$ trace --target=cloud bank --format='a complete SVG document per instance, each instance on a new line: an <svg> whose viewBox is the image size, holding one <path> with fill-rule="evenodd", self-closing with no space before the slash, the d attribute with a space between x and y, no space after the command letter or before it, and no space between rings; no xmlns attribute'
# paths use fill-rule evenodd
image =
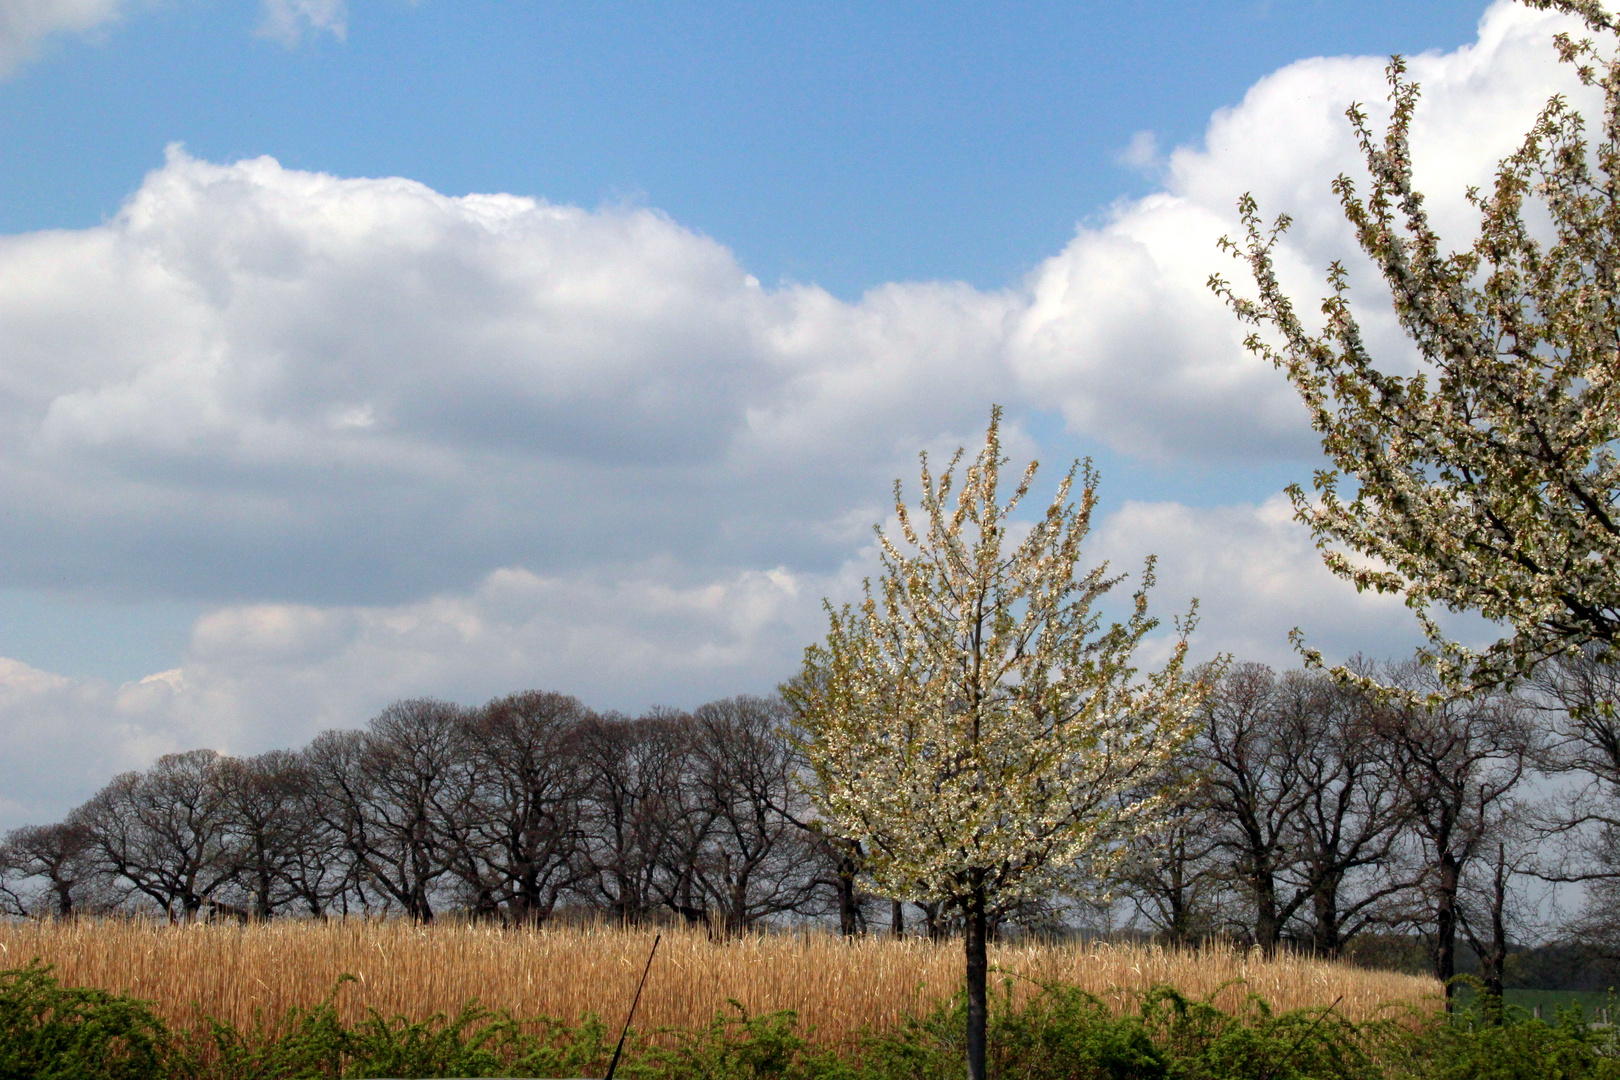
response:
<svg viewBox="0 0 1620 1080"><path fill-rule="evenodd" d="M0 579L7 586L207 602L180 668L119 687L0 663L0 735L12 749L0 771L0 820L55 815L118 769L194 744L246 753L359 721L398 695L433 693L473 700L531 685L568 690L599 706L629 709L770 688L821 629L821 597L848 598L870 568L870 524L885 517L892 478L914 476L917 448L946 452L979 436L991 401L1010 407L1012 455L1052 454L1027 418L1058 413L1074 439L1169 470L1201 470L1217 490L1199 505L1129 502L1099 525L1094 551L1126 570L1159 553L1161 614L1203 599L1203 648L1288 663L1287 629L1299 624L1332 653L1398 651L1413 639L1398 604L1359 596L1330 577L1280 501L1220 503L1221 470L1290 462L1307 476L1315 444L1291 389L1241 349L1241 331L1204 284L1210 272L1237 273L1214 249L1244 189L1297 220L1281 262L1297 294L1320 292L1321 267L1354 251L1327 184L1357 166L1343 108L1383 96L1382 60L1343 58L1299 62L1257 83L1240 104L1213 116L1203 144L1170 153L1160 193L1116 205L1023 280L992 292L952 283L891 283L846 303L811 285L758 283L723 245L647 208L583 209L505 195L447 196L405 179L347 179L286 169L268 157L219 165L173 150L113 219L94 229L0 237ZM1555 20L1498 3L1470 48L1413 59L1425 96L1414 139L1437 221L1467 241L1463 186L1484 181L1551 91L1571 89L1548 44ZM341 28L339 5L283 5L311 27ZM1369 305L1370 330L1397 359L1402 345L1388 317Z"/></svg>

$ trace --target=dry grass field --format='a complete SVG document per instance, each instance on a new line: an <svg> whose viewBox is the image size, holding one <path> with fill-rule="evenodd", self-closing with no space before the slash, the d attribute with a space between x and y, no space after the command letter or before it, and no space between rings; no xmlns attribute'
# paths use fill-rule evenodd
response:
<svg viewBox="0 0 1620 1080"><path fill-rule="evenodd" d="M468 998L521 1015L545 1014L572 1021L594 1011L613 1027L621 1022L653 940L652 931L585 929L510 930L462 923L421 927L397 920L175 926L119 920L72 921L0 923L0 967L17 967L39 957L67 984L98 986L154 1000L167 1020L188 1027L203 1013L241 1025L262 1009L271 1018L324 999L343 972L356 976L337 995L343 1013L353 1020L370 1009L417 1018L458 1010ZM700 933L665 933L638 1012L637 1028L701 1026L734 998L752 1013L794 1008L821 1040L835 1040L921 1012L956 991L964 969L960 944L874 938L846 942L826 934L779 934L715 943ZM1341 1013L1353 1019L1368 1018L1393 1003L1432 1003L1440 989L1435 981L1296 957L1271 959L1229 950L1178 952L1148 946L993 945L991 964L1002 972L1073 983L1125 1006L1131 992L1166 982L1195 997L1232 983L1217 1000L1229 1007L1251 990L1281 1009L1327 1005L1342 994Z"/></svg>

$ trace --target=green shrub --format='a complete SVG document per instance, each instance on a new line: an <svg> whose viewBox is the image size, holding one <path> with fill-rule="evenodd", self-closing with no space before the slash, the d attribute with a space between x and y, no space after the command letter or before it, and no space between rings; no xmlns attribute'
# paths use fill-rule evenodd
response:
<svg viewBox="0 0 1620 1080"><path fill-rule="evenodd" d="M1612 1029L1591 1029L1578 1006L1561 1012L1552 1024L1528 1016L1521 1010L1486 1001L1450 1022L1437 1020L1408 1035L1402 1046L1392 1046L1388 1075L1403 1080L1586 1080L1620 1080L1620 1058Z"/></svg>
<svg viewBox="0 0 1620 1080"><path fill-rule="evenodd" d="M99 989L64 987L37 961L24 968L0 972L0 1080L158 1080L172 1076L176 1062L170 1033L146 1002L124 995L115 995Z"/></svg>

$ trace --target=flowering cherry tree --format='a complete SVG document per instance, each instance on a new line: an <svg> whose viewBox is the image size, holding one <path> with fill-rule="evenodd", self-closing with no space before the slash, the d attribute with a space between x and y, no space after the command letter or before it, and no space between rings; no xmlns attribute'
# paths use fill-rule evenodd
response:
<svg viewBox="0 0 1620 1080"><path fill-rule="evenodd" d="M1020 901L1066 888L1078 863L1098 869L1120 855L1125 841L1160 821L1172 793L1154 784L1192 733L1193 713L1202 691L1183 671L1190 612L1162 670L1139 677L1132 655L1157 622L1146 611L1153 564L1149 559L1126 620L1103 628L1096 604L1119 581L1102 566L1082 572L1078 564L1096 500L1096 476L1089 465L1072 467L1043 516L1029 525L1011 520L1036 475L1032 462L1006 502L1001 501L1000 411L994 409L984 448L960 476L961 450L937 479L922 456L921 503L915 515L895 487L898 539L878 530L883 574L859 605L833 610L826 640L807 649L802 674L784 690L797 715L816 803L831 829L864 846L864 871L885 895L950 905L960 912L966 929L969 1077L985 1077L986 933L991 922ZM1069 500L1077 478L1081 488L1078 506Z"/></svg>
<svg viewBox="0 0 1620 1080"><path fill-rule="evenodd" d="M1241 297L1219 276L1210 280L1241 320L1254 326L1248 348L1284 371L1307 405L1332 467L1316 473L1313 497L1297 485L1290 489L1297 517L1312 528L1329 568L1359 588L1403 595L1429 637L1422 654L1452 693L1516 681L1545 660L1584 651L1612 662L1620 632L1620 468L1614 452L1620 421L1620 65L1613 49L1617 21L1596 0L1527 0L1530 6L1575 14L1604 45L1562 34L1555 39L1562 59L1603 96L1602 116L1592 139L1582 114L1563 96L1550 100L1517 151L1502 161L1490 191L1469 190L1482 224L1472 247L1447 253L1413 184L1409 131L1420 93L1397 56L1388 67L1393 116L1380 140L1358 106L1348 111L1372 180L1365 196L1342 174L1333 185L1362 248L1382 273L1399 319L1422 360L1414 375L1392 374L1375 363L1352 310L1346 271L1338 262L1329 269L1324 329L1311 332L1277 281L1272 252L1289 219L1265 225L1252 198L1240 201L1244 239L1222 244L1245 263L1258 293ZM1449 639L1435 619L1436 609L1477 611L1503 628L1497 641L1476 651Z"/></svg>

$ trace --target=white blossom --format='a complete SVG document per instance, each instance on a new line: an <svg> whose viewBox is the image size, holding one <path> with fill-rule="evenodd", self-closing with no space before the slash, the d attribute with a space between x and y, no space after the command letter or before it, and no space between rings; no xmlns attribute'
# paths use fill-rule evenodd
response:
<svg viewBox="0 0 1620 1080"><path fill-rule="evenodd" d="M1616 21L1596 0L1527 0L1530 6L1573 13L1611 45L1607 53L1590 39L1555 38L1562 59L1603 95L1603 112L1592 139L1584 117L1562 96L1550 100L1518 150L1500 163L1492 190L1468 192L1482 219L1473 246L1447 254L1413 185L1408 133L1420 96L1398 56L1389 64L1391 121L1379 140L1358 106L1348 112L1372 178L1365 196L1342 174L1334 185L1361 247L1378 267L1422 363L1418 374L1399 376L1376 367L1352 310L1345 267L1336 263L1329 269L1324 330L1312 334L1279 284L1271 251L1288 218L1264 227L1252 197L1239 203L1247 236L1222 245L1247 264L1258 294L1241 297L1219 276L1210 283L1254 329L1247 346L1283 370L1307 404L1332 467L1316 473L1313 494L1291 487L1297 518L1311 527L1330 569L1359 588L1401 594L1430 638L1422 654L1452 694L1515 681L1546 659L1588 648L1613 658L1620 627L1620 475L1614 447L1620 426L1620 61L1613 50ZM1448 638L1437 621L1437 609L1479 612L1503 629L1497 641L1477 651Z"/></svg>

